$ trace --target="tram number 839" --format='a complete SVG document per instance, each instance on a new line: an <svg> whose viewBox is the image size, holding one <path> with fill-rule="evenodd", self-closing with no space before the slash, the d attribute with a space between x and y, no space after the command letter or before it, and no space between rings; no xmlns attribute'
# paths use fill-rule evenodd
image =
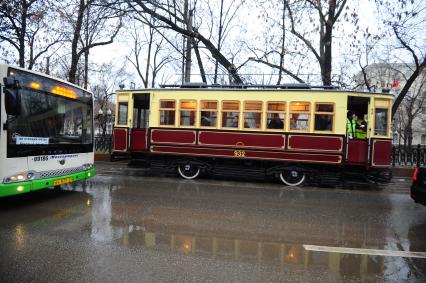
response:
<svg viewBox="0 0 426 283"><path fill-rule="evenodd" d="M234 153L234 157L244 157L246 156L246 152L242 150L235 150Z"/></svg>

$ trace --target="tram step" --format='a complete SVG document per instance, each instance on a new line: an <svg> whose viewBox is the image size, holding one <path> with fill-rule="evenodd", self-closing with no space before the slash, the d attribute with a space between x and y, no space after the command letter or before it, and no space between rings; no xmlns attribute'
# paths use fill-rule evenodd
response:
<svg viewBox="0 0 426 283"><path fill-rule="evenodd" d="M255 178L263 178L265 175L265 169L263 168L259 168L237 167L229 167L215 166L212 170L212 174L218 176L234 176L238 177Z"/></svg>

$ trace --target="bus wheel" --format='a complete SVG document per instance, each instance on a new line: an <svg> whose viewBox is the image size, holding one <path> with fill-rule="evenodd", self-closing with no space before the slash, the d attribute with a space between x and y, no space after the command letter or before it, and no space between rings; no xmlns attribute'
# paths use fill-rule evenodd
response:
<svg viewBox="0 0 426 283"><path fill-rule="evenodd" d="M305 173L295 170L291 169L293 170L285 170L280 173L280 178L283 183L289 186L297 186L301 184L305 181L306 176Z"/></svg>
<svg viewBox="0 0 426 283"><path fill-rule="evenodd" d="M200 173L200 168L197 166L189 163L187 164L182 164L178 165L178 172L181 177L188 180L195 179Z"/></svg>

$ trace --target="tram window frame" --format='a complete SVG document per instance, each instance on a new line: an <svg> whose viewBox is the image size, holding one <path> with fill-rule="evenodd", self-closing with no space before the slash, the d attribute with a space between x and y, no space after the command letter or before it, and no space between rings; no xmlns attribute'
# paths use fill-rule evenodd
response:
<svg viewBox="0 0 426 283"><path fill-rule="evenodd" d="M125 102L119 102L117 106L117 125L126 126L128 125L129 104L127 101ZM124 109L122 110L121 106L125 106L125 111ZM122 116L123 114L124 112L124 116Z"/></svg>
<svg viewBox="0 0 426 283"><path fill-rule="evenodd" d="M374 109L374 134L375 136L379 136L388 137L390 133L389 126L389 121L390 117L389 108L385 107L377 106ZM377 127L378 125L378 109L383 110L380 112L385 113L386 122L385 120L385 128L378 129ZM384 131L384 133L379 133L379 131ZM381 123L382 125L384 124L382 123Z"/></svg>
<svg viewBox="0 0 426 283"><path fill-rule="evenodd" d="M289 125L289 131L294 132L310 132L311 118L311 112L312 107L311 106L311 102L307 101L291 101L289 104L289 117L288 121ZM293 119L292 118L293 114L298 115L307 115L307 125L305 130L305 128L301 129L293 128L293 125L298 125L293 123ZM295 103L297 106L297 103L302 104L304 104L308 106L308 110L292 110L292 107ZM297 119L296 117L296 124L299 120L303 120L301 119Z"/></svg>
<svg viewBox="0 0 426 283"><path fill-rule="evenodd" d="M278 131L285 130L286 126L286 116L287 110L286 112L287 102L285 101L268 101L266 104L266 130L271 131ZM276 113L283 124L282 128L278 128L270 127L269 126ZM282 104L282 109L284 110L274 109L270 109L269 105L273 105L274 104Z"/></svg>
<svg viewBox="0 0 426 283"><path fill-rule="evenodd" d="M165 127L170 126L176 127L176 100L169 99L159 100L160 107L159 108L159 126ZM162 111L166 112L173 112L173 115L168 116L170 117L173 117L173 123L163 124L162 123ZM174 106L175 107L163 107L162 104L164 102L172 102Z"/></svg>
<svg viewBox="0 0 426 283"><path fill-rule="evenodd" d="M197 123L197 101L193 99L185 99L179 101L179 126L182 127L196 127ZM189 125L183 125L182 122L185 119L182 119L182 116L183 112L190 112L189 114ZM193 108L189 108L183 107L183 103L195 104ZM185 116L186 119L188 116Z"/></svg>
<svg viewBox="0 0 426 283"><path fill-rule="evenodd" d="M317 132L332 132L334 131L335 115L335 103L331 102L317 102L316 104L315 102L314 113L314 131ZM326 116L331 116L331 121L330 126L331 124L331 129L317 129L317 115ZM327 105L332 106L332 111L318 111L318 106L320 105Z"/></svg>
<svg viewBox="0 0 426 283"><path fill-rule="evenodd" d="M201 100L200 103L200 111L199 109L200 114L199 115L200 127L207 128L217 128L218 124L218 117L219 119L218 112L218 108L219 104L217 100ZM205 102L207 106L210 106L210 103L216 103L216 108L204 107L204 104ZM202 121L207 121L211 123L210 125L203 124L204 122ZM212 113L215 113L215 117L211 117ZM205 113L210 113L207 115L203 115L203 111ZM213 126L211 122L214 120L214 124Z"/></svg>
<svg viewBox="0 0 426 283"><path fill-rule="evenodd" d="M243 106L243 125L244 129L251 130L258 130L262 129L263 107L263 103L264 102L260 101L248 100L250 101L244 101ZM250 109L246 108L251 104L256 104L260 105L260 109L258 108ZM251 127L252 123L247 123L252 120L255 120L255 127ZM255 114L254 116L260 115L257 117L248 117L251 112L251 114Z"/></svg>
<svg viewBox="0 0 426 283"><path fill-rule="evenodd" d="M241 105L240 101L236 100L223 100L221 104L222 108L221 109L221 126L222 128L231 129L239 129L240 125L241 116L240 113ZM232 121L233 125L235 121L235 117L237 117L237 126L226 126L226 121L230 120L228 119L230 118L226 116L230 113L236 113L237 115L238 116L231 116ZM224 105L228 103L235 103L238 105L238 109L227 109Z"/></svg>

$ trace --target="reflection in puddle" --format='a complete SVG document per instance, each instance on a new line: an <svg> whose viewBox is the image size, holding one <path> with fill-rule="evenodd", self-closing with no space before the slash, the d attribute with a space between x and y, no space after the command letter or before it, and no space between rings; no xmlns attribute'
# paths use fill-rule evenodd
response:
<svg viewBox="0 0 426 283"><path fill-rule="evenodd" d="M215 200L195 182L184 181L169 189L165 193L150 184L127 196L121 191L126 189L126 184L118 186L100 183L92 183L85 189L92 197L86 204L91 207L91 238L98 242L109 242L130 248L141 248L181 254L188 256L201 256L207 258L249 262L274 266L283 271L289 266L298 267L307 270L328 270L337 279L347 280L352 278L364 281L381 279L394 280L414 277L409 273L412 268L408 260L402 258L315 251L306 250L303 245L313 241L317 244L330 244L320 243L321 239L329 239L334 245L368 249L386 249L383 243L387 242L385 228L374 222L348 224L344 221L330 221L326 219L324 223L313 223L309 226L305 223L292 218L293 212L287 211L281 215L269 215L267 208L256 208L259 210L246 210L250 203L240 204L251 200L245 195L240 198L244 200L232 209L211 205ZM287 202L291 203L305 199L303 192L291 192L283 196L282 191L276 191L280 200L291 195ZM265 205L276 205L265 201ZM256 201L255 206L263 204Z"/></svg>
<svg viewBox="0 0 426 283"><path fill-rule="evenodd" d="M88 190L88 191L92 196L93 200L92 207L92 215L91 236L95 241L106 242L111 241L113 237L113 233L111 223L111 192L108 188L104 189Z"/></svg>
<svg viewBox="0 0 426 283"><path fill-rule="evenodd" d="M303 248L302 244L297 244L278 242L272 242L254 241L235 238L234 239L211 236L194 236L176 233L146 231L139 229L125 234L127 235L120 240L122 244L131 247L143 247L176 252L187 255L198 255L206 257L221 259L232 259L242 261L247 261L260 264L272 264L283 269L285 265L299 265L305 268L315 268L320 267L329 269L333 274L339 278L359 278L364 280L373 278L384 273L384 257L379 256L355 255L321 252L308 251Z"/></svg>
<svg viewBox="0 0 426 283"><path fill-rule="evenodd" d="M21 223L16 225L14 230L15 234L15 242L16 250L18 251L22 251L25 245L25 226Z"/></svg>

